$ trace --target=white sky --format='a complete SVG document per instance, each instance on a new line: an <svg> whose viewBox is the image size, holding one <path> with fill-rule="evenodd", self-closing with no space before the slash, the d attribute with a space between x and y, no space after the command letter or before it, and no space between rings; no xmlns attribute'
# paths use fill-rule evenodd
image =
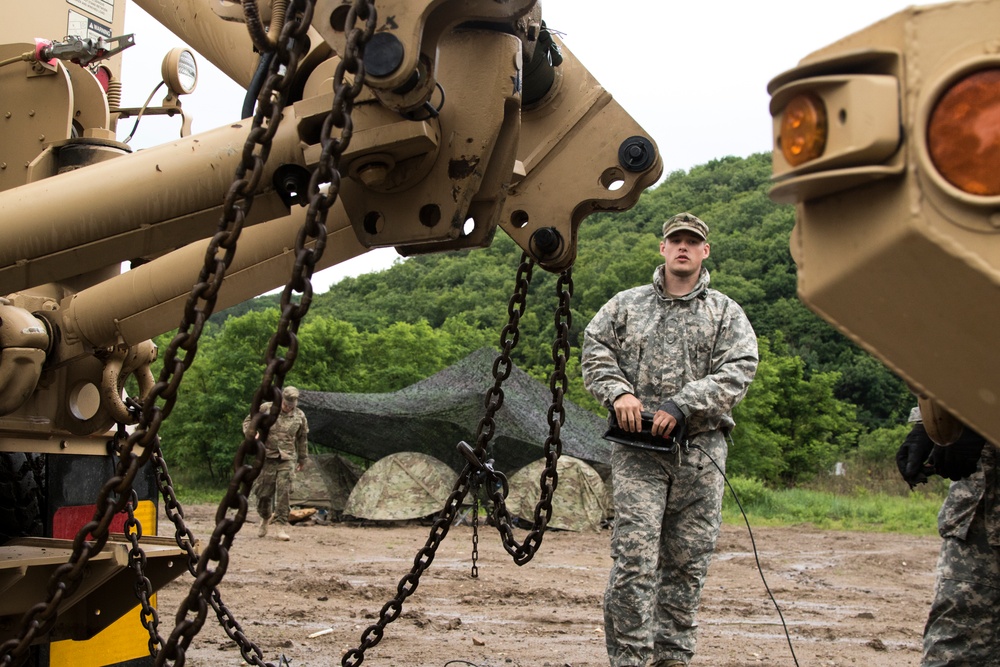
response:
<svg viewBox="0 0 1000 667"><path fill-rule="evenodd" d="M729 155L742 156L771 149L771 126L766 85L772 77L795 66L803 56L915 3L898 0L788 0L669 2L646 0L542 0L546 26L563 34L564 43L658 144L667 173ZM137 45L123 54L123 105L140 106L160 79L160 59L170 48L184 44L133 4L127 4L126 31L135 33ZM197 91L183 99L184 110L193 116L194 134L238 120L245 92L201 58ZM314 288L319 293L343 277L385 268L398 256L392 249L376 250L315 275ZM157 117L143 120L131 144L135 147L151 146L178 135L180 120ZM130 120L120 126L120 139L132 128ZM160 91L153 103L163 98Z"/></svg>

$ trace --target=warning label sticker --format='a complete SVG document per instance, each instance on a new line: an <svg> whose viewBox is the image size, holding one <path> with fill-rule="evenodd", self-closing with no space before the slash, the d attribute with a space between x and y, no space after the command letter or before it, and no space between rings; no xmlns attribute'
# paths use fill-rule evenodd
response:
<svg viewBox="0 0 1000 667"><path fill-rule="evenodd" d="M114 9L114 4L113 0L67 0L68 3L81 9L109 23L113 21Z"/></svg>
<svg viewBox="0 0 1000 667"><path fill-rule="evenodd" d="M69 11L67 30L66 34L86 39L88 38L95 41L99 38L103 38L106 40L112 37L112 31L111 27L98 22L93 19L74 11Z"/></svg>

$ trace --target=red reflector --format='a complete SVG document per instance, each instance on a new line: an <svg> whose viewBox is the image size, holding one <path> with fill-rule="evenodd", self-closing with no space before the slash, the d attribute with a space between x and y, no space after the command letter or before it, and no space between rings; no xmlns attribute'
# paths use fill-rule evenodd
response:
<svg viewBox="0 0 1000 667"><path fill-rule="evenodd" d="M86 505L82 506L67 506L59 508L54 514L53 519L52 537L58 539L74 539L80 528L93 519L96 507L95 505ZM109 529L111 533L124 534L124 525L127 518L127 513L121 512L113 517Z"/></svg>
<svg viewBox="0 0 1000 667"><path fill-rule="evenodd" d="M108 92L110 87L110 83L113 77L110 69L104 66L99 66L94 74L106 95Z"/></svg>

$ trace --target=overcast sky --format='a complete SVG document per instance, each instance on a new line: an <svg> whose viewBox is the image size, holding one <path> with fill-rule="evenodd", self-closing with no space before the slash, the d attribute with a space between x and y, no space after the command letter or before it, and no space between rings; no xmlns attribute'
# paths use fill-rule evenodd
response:
<svg viewBox="0 0 1000 667"><path fill-rule="evenodd" d="M760 0L753 2L706 0L699 2L654 2L647 0L543 0L543 18L549 28L560 32L567 47L655 140L662 154L666 174L729 155L742 156L771 149L771 126L766 85L772 77L795 66L807 54L913 4L899 0ZM127 4L126 31L135 33L136 45L123 54L123 105L141 105L160 79L160 59L171 47L184 45L132 3ZM192 115L194 134L238 120L245 92L201 58L198 89L183 100L184 110ZM397 255L388 249L375 251L317 274L314 284L318 293L344 276L388 267ZM158 117L144 120L131 144L135 147L150 146L177 135L180 120ZM124 122L118 136L125 137L132 125Z"/></svg>

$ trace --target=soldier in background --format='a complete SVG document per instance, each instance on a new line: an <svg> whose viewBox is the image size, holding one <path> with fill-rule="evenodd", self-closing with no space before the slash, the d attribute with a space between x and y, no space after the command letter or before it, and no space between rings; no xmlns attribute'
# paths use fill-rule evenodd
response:
<svg viewBox="0 0 1000 667"><path fill-rule="evenodd" d="M997 449L987 444L982 436L966 427L956 443L942 447L932 442L924 427L919 409L914 407L910 417L913 427L897 453L897 464L904 479L912 487L927 481L928 475L937 474L953 480L938 517L939 532L943 540L938 563L934 597L924 632L923 667L967 666L1000 667L1000 516L1000 474Z"/></svg>
<svg viewBox="0 0 1000 667"><path fill-rule="evenodd" d="M296 471L302 471L308 455L307 444L308 424L304 413L296 407L300 391L291 385L283 388L281 409L265 443L265 462L252 490L257 494L257 511L261 518L258 537L266 537L269 523L275 524L278 530L276 538L287 541L291 538L286 531L288 525L294 457ZM244 421L243 430L247 437L251 437L251 414ZM261 404L261 412L270 411L271 402Z"/></svg>
<svg viewBox="0 0 1000 667"><path fill-rule="evenodd" d="M616 516L611 548L613 563L604 600L606 641L611 667L673 667L686 665L695 653L697 610L720 526L724 479L708 456L724 469L727 452L725 434L735 426L730 411L743 398L758 366L756 334L739 304L709 287L709 272L701 264L709 257L708 226L694 215L683 212L663 224L660 253L666 262L654 270L653 283L621 292L604 305L586 328L581 367L586 388L614 413L622 430L640 432L642 410L653 413L652 436L687 433L683 446L672 452L653 451L615 443L612 453L613 502Z"/></svg>

